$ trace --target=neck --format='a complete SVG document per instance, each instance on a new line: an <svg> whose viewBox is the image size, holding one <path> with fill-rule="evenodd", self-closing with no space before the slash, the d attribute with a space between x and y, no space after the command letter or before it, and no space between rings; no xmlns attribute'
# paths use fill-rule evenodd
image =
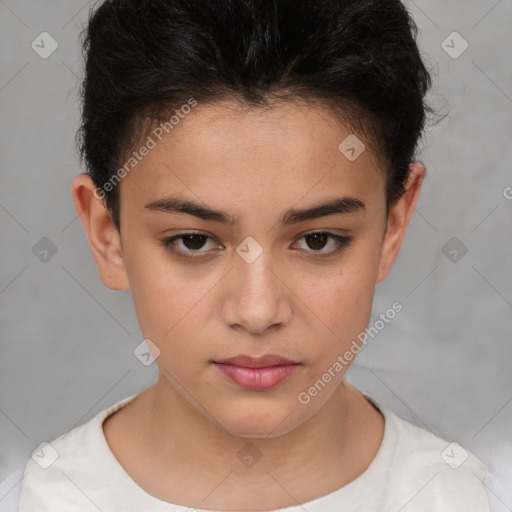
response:
<svg viewBox="0 0 512 512"><path fill-rule="evenodd" d="M260 503L280 508L305 502L334 491L358 477L369 465L379 449L383 434L383 422L381 414L360 392L343 381L319 410L295 429L278 437L238 437L227 431L202 406L184 399L161 375L158 382L148 390L147 409L141 416L149 418L144 436L152 454L157 458L153 463L159 474L173 475L170 480L177 481L176 460L182 475L194 475L197 491L196 496L207 497L203 503L197 504L199 508L223 507L226 503L235 504L236 489L243 494L238 505ZM212 496L208 495L227 474L229 479ZM190 504L183 495L181 499L186 505ZM266 489L264 497L260 489Z"/></svg>

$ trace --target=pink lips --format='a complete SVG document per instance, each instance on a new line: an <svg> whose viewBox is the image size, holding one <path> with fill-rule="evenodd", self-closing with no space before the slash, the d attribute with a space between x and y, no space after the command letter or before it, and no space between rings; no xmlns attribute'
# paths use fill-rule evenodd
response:
<svg viewBox="0 0 512 512"><path fill-rule="evenodd" d="M213 362L216 367L225 375L240 386L250 390L260 391L270 389L276 386L294 372L301 365L294 361L275 355L270 354L259 358L242 355L231 358Z"/></svg>

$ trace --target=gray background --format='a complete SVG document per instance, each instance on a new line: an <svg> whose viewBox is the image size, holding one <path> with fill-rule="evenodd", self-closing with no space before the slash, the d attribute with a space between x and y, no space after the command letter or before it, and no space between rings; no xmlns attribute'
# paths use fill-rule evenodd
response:
<svg viewBox="0 0 512 512"><path fill-rule="evenodd" d="M512 200L505 198L506 187L512 187L512 69L509 58L512 53L512 1L417 0L406 2L419 26L421 48L434 74L434 88L429 101L448 116L426 130L420 158L428 169L423 191L400 255L385 283L377 284L373 321L397 300L405 309L369 343L349 370L348 381L382 401L402 417L476 453L504 485L494 491L503 511L512 508L512 473L512 271ZM50 441L124 397L150 385L156 378L156 365L146 367L133 356L133 349L142 341L129 292L110 291L101 282L81 224L75 212L70 193L71 180L81 171L73 143L79 115L77 89L82 66L78 37L92 2L81 0L0 0L0 153L1 157L0 190L1 267L0 272L1 349L0 354L0 480L22 465L41 441ZM42 31L48 31L60 46L48 59L42 59L30 46ZM455 59L440 45L455 30L469 43L469 49ZM31 250L44 236L52 241L58 252L46 262L41 262ZM456 236L459 261L451 261L445 245ZM460 42L447 39L456 52ZM468 252L460 258L463 245Z"/></svg>

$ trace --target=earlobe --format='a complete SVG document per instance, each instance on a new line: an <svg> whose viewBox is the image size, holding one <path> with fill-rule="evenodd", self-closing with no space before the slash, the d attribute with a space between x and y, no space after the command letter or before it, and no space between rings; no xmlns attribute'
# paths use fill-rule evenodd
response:
<svg viewBox="0 0 512 512"><path fill-rule="evenodd" d="M108 288L115 290L125 290L129 288L129 284L123 254L120 236L104 203L95 192L96 188L91 178L85 174L81 174L73 180L71 191L74 204L83 225L91 251L96 262L101 280Z"/></svg>
<svg viewBox="0 0 512 512"><path fill-rule="evenodd" d="M419 196L425 173L425 168L420 162L414 162L409 167L409 174L404 194L390 209L388 216L388 227L383 241L380 260L376 282L381 282L386 278L391 268L399 253L406 231L415 209Z"/></svg>

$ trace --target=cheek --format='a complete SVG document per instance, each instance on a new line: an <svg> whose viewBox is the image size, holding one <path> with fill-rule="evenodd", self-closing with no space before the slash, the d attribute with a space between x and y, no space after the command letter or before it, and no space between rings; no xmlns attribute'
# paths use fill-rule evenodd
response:
<svg viewBox="0 0 512 512"><path fill-rule="evenodd" d="M132 288L133 299L142 332L145 336L154 338L164 343L180 336L194 334L189 331L198 327L199 317L202 313L202 307L207 299L208 290L212 287L205 283L191 282L185 278L169 273L168 268L166 274L161 273L155 274L146 273L144 279L140 279Z"/></svg>
<svg viewBox="0 0 512 512"><path fill-rule="evenodd" d="M150 339L159 349L158 366L181 383L199 376L202 368L210 353L205 348L209 342L208 328L217 303L212 299L221 276L218 272L199 265L182 265L172 261L154 249L146 253L132 254L129 271L132 297L139 325L144 338Z"/></svg>
<svg viewBox="0 0 512 512"><path fill-rule="evenodd" d="M316 323L321 331L315 328L315 332L321 332L325 333L324 339L329 340L328 343L337 345L348 342L362 330L366 327L370 317L374 292L374 281L362 275L343 274L339 276L335 276L328 285L322 287L309 294L307 302L317 319Z"/></svg>
<svg viewBox="0 0 512 512"><path fill-rule="evenodd" d="M187 285L180 279L159 275L146 275L146 279L140 280L132 292L136 313L141 331L144 337L149 339L160 349L156 363L162 371L166 371L167 377L176 379L178 383L183 383L189 379L193 379L199 362L203 362L204 356L198 343L198 327L201 321L197 315L201 313L201 294L199 289L192 293L190 283Z"/></svg>
<svg viewBox="0 0 512 512"><path fill-rule="evenodd" d="M365 251L356 251L334 270L320 277L317 273L314 279L306 278L307 273L302 274L301 280L297 280L296 294L302 298L309 311L310 325L306 326L307 330L314 331L319 358L332 357L333 353L338 353L351 344L366 328L370 319L375 289L375 283L378 264L378 251L374 248L367 247Z"/></svg>
<svg viewBox="0 0 512 512"><path fill-rule="evenodd" d="M172 339L173 335L182 325L188 321L189 315L193 314L195 306L199 304L208 287L204 282L199 283L186 273L183 267L172 263L160 249L151 244L144 250L142 244L127 250L126 266L135 310L141 331L145 337L150 339L158 345Z"/></svg>

